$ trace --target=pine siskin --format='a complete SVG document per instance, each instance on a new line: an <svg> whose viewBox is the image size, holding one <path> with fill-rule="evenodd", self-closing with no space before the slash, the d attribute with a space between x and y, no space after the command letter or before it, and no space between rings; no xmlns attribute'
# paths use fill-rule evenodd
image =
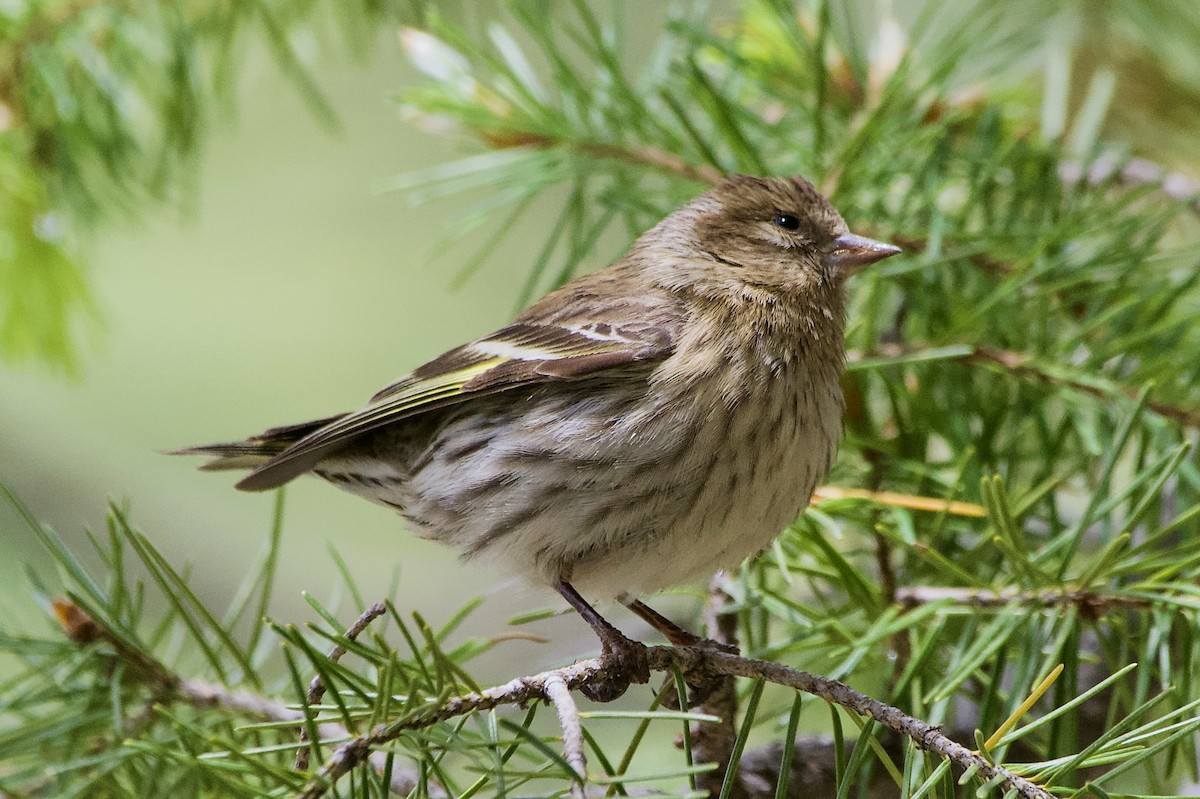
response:
<svg viewBox="0 0 1200 799"><path fill-rule="evenodd" d="M617 598L678 644L699 641L637 600L637 595L687 581L760 551L800 513L832 462L841 432L845 273L899 252L895 247L850 234L838 212L805 180L733 176L681 208L640 237L626 256L603 270L578 278L535 303L504 329L449 351L394 382L353 413L271 430L244 441L191 448L180 453L217 456L205 469L254 468L237 486L250 492L276 488L306 471L401 513L419 533L553 587L592 625L607 653L631 659L635 681L645 682L635 663L641 649L602 618L583 597ZM596 698L612 698L625 688L620 685Z"/></svg>

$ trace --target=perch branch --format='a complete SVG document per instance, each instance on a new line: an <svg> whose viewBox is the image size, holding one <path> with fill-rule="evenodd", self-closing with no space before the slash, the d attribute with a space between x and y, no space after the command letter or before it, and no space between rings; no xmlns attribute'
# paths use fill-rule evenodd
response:
<svg viewBox="0 0 1200 799"><path fill-rule="evenodd" d="M920 749L936 753L964 769L971 769L983 782L995 781L1025 799L1053 799L1052 794L1037 784L981 756L943 735L941 729L867 696L842 683L782 665L701 648L656 646L647 648L645 657L651 670L662 672L678 666L686 674L756 678L808 693L872 719L912 740ZM560 681L572 689L599 682L620 668L619 662L607 657L578 662L570 666L516 679L498 686L450 699L424 713L384 725L337 748L317 777L300 794L301 799L320 799L338 779L369 758L373 749L394 740L408 730L423 728L474 711L548 698L547 684Z"/></svg>

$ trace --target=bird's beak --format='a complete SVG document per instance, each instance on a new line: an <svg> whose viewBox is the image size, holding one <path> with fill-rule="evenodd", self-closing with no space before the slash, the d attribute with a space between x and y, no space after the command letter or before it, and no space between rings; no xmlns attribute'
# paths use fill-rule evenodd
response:
<svg viewBox="0 0 1200 799"><path fill-rule="evenodd" d="M899 247L849 233L846 233L835 239L823 255L824 264L842 274L850 274L868 265L901 252Z"/></svg>

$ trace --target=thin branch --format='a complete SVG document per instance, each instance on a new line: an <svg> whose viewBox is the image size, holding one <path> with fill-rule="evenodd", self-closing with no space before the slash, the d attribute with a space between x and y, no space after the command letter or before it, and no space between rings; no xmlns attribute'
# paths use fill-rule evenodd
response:
<svg viewBox="0 0 1200 799"><path fill-rule="evenodd" d="M360 616L344 633L344 638L354 642L373 620L386 613L386 606L382 603L375 603L364 611ZM326 688L319 673L311 681L305 705L311 707L319 703L325 692ZM310 748L301 746L296 753L294 768L299 771L307 770L310 762ZM329 660L336 663L347 651L341 644L337 644L328 653ZM301 726L298 740L303 744L308 740L307 727Z"/></svg>
<svg viewBox="0 0 1200 799"><path fill-rule="evenodd" d="M575 149L592 157L616 160L637 165L646 165L697 182L715 184L727 176L715 167L705 164L691 164L671 154L653 147L626 147L603 142L582 142L575 145Z"/></svg>
<svg viewBox="0 0 1200 799"><path fill-rule="evenodd" d="M305 714L271 698L177 675L160 661L132 645L69 599L61 598L53 600L52 610L69 640L82 646L102 641L112 647L118 659L129 667L155 694L155 703L177 701L197 708L217 708L242 714L263 721L304 723ZM392 766L390 787L393 792L402 795L410 794L417 784L416 772ZM321 722L316 727L321 740L338 740L352 737L352 732L342 725L334 722ZM388 757L386 752L371 752L364 757L379 773L386 773ZM429 785L431 795L443 796L439 786Z"/></svg>
<svg viewBox="0 0 1200 799"><path fill-rule="evenodd" d="M1093 383L1057 373L1038 363L1033 355L1009 350L966 344L953 346L961 350L957 353L939 356L943 360L955 360L972 365L998 366L1015 376L1048 384L1066 387L1101 399L1116 393L1135 400L1139 393L1135 388L1105 379L1110 387L1106 389ZM933 349L929 346L884 344L868 352L854 351L848 353L848 360L854 362L877 358L906 358ZM1186 407L1149 399L1145 405L1157 414L1189 427L1200 427L1200 409Z"/></svg>
<svg viewBox="0 0 1200 799"><path fill-rule="evenodd" d="M912 586L899 589L895 598L896 603L909 608L948 600L956 604L976 608L1001 608L1014 604L1029 606L1059 607L1072 606L1078 607L1088 618L1098 618L1112 609L1145 609L1153 604L1151 600L1141 597L1110 595L1084 590L1058 590L1032 592L1013 589L993 590L951 587Z"/></svg>
<svg viewBox="0 0 1200 799"><path fill-rule="evenodd" d="M275 700L251 693L231 690L227 687L193 679L182 679L177 682L173 698L196 708L218 708L239 713L264 721L303 722L305 717L302 711L294 710ZM392 765L390 787L392 792L402 796L410 794L419 782L416 772ZM320 740L337 740L351 737L352 733L343 725L333 722L321 722L316 725ZM371 751L366 758L376 772L386 773L388 765L388 753L381 751ZM445 796L438 786L428 785L431 796Z"/></svg>
<svg viewBox="0 0 1200 799"><path fill-rule="evenodd" d="M476 134L485 145L492 149L506 149L516 147L528 147L545 150L559 148L570 149L596 159L618 161L639 166L647 166L659 171L699 183L716 184L726 176L722 171L708 164L692 164L675 155L651 146L630 146L600 141L579 140L532 131L499 131L477 130Z"/></svg>
<svg viewBox="0 0 1200 799"><path fill-rule="evenodd" d="M694 164L672 153L648 145L632 146L609 142L578 140L531 131L505 131L501 133L479 130L475 132L484 144L494 149L524 146L546 149L561 147L573 149L592 157L651 167L656 170L701 183L715 184L727 175L710 164ZM1115 153L1103 155L1088 164L1075 161L1064 161L1059 164L1058 177L1063 186L1072 186L1085 182L1092 187L1113 180L1128 188L1150 187L1156 189L1169 200L1186 205L1192 213L1200 215L1200 183L1181 172L1169 171L1147 159L1133 158L1123 161ZM968 257L982 271L997 274L1007 274L1013 271L1012 265L983 253L977 253ZM907 249L924 250L929 245L926 239L893 234L892 241Z"/></svg>
<svg viewBox="0 0 1200 799"><path fill-rule="evenodd" d="M1078 391L1099 397L1105 396L1105 392L1099 387L1074 379L1061 377L1051 374L1033 362L1033 357L1027 354L986 347L976 347L974 352L969 355L967 361L975 363L989 363L999 365L1019 376L1030 377L1044 382L1068 386ZM1187 408L1148 399L1146 406L1160 415L1191 427L1200 427L1200 410ZM1139 393L1136 389L1113 382L1113 389L1123 394L1130 399L1136 399Z"/></svg>
<svg viewBox="0 0 1200 799"><path fill-rule="evenodd" d="M552 674L544 683L545 697L554 705L563 735L564 758L576 775L571 788L572 799L584 799L587 770L582 725L577 707L568 687L561 677Z"/></svg>
<svg viewBox="0 0 1200 799"><path fill-rule="evenodd" d="M993 781L1013 791L1023 799L1054 799L1043 787L981 756L943 735L941 729L867 696L837 681L771 662L737 656L705 648L655 646L646 648L647 665L660 673L676 667L693 674L756 678L808 693L872 719L912 740L918 748L938 754L964 769L971 769L984 783ZM601 682L621 666L613 658L599 658L579 662L567 667L520 678L486 690L453 698L421 715L400 720L352 740L337 749L318 775L299 796L303 799L319 799L344 775L369 758L373 749L394 740L409 730L428 727L441 721L479 710L547 698L547 683L560 680L572 689Z"/></svg>

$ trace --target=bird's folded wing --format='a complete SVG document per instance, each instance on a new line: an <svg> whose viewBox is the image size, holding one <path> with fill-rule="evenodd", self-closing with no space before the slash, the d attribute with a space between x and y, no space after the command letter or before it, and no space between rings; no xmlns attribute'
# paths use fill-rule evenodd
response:
<svg viewBox="0 0 1200 799"><path fill-rule="evenodd" d="M674 343L673 331L649 324L618 326L595 323L583 326L518 323L446 353L378 392L365 407L339 418L309 434L249 474L237 486L244 490L264 490L276 487L309 469L353 438L397 421L474 398L517 388L582 378L634 363L661 360L671 353Z"/></svg>

